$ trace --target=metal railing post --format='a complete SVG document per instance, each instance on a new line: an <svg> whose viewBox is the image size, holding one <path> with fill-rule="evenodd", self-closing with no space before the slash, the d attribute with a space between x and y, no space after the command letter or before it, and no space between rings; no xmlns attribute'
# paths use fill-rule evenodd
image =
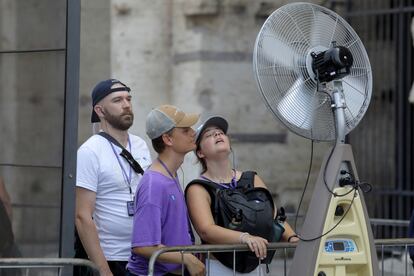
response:
<svg viewBox="0 0 414 276"><path fill-rule="evenodd" d="M3 268L26 268L26 273L28 276L28 268L53 268L60 269L67 266L85 266L91 269L93 274L97 276L99 275L99 271L97 267L94 263L90 261L85 259L71 258L0 258L0 270Z"/></svg>
<svg viewBox="0 0 414 276"><path fill-rule="evenodd" d="M236 259L235 256L236 252L249 250L248 246L243 244L235 244L233 245L199 245L180 247L163 247L158 250L151 256L148 269L150 276L154 275L154 268L156 260L162 254L168 252L180 252L182 255L186 253L207 253L207 260L210 260L210 256L212 252L233 252L233 258ZM384 251L387 246L392 246L405 247L405 275L408 275L408 259L407 254L409 245L414 245L414 239L403 238L399 239L378 239L374 241L376 247L381 250L381 275L384 275L384 257L385 259ZM269 243L268 250L272 250L283 249L283 269L284 271L283 275L287 276L287 269L288 267L287 262L288 254L287 250L290 248L295 248L296 244L281 242L279 243ZM205 263L208 268L208 275L210 275L210 263L209 261ZM236 272L233 266L233 276ZM259 264L262 263L258 259Z"/></svg>

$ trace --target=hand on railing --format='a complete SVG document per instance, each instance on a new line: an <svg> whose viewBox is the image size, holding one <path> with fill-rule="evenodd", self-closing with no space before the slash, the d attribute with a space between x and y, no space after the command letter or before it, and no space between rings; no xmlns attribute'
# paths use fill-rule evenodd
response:
<svg viewBox="0 0 414 276"><path fill-rule="evenodd" d="M256 252L255 253L258 258L262 259L266 258L268 241L265 239L261 237L257 236L253 236L246 232L247 233L242 233L240 236L240 242L243 243L247 244L252 252Z"/></svg>
<svg viewBox="0 0 414 276"><path fill-rule="evenodd" d="M204 265L198 258L191 254L184 254L184 263L187 269L191 276L204 276L205 274L205 267Z"/></svg>

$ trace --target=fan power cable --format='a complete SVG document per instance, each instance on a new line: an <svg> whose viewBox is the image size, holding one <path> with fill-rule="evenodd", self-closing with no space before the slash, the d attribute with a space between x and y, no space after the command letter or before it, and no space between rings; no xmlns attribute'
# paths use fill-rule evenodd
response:
<svg viewBox="0 0 414 276"><path fill-rule="evenodd" d="M305 238L301 235L298 235L298 238L302 241L309 242L317 240L325 236L334 230L344 219L350 210L352 206L357 195L357 188L356 190L355 188L350 191L354 191L354 196L353 196L350 204L349 205L349 206L341 218L332 228L328 230L324 233L316 237L310 238Z"/></svg>
<svg viewBox="0 0 414 276"><path fill-rule="evenodd" d="M297 232L296 230L297 226L297 221L299 216L299 212L303 201L304 196L306 192L309 181L312 168L313 161L314 145L314 140L311 140L311 149L309 166L306 180L302 193L300 199L296 213L295 217L294 226L294 230L296 234Z"/></svg>
<svg viewBox="0 0 414 276"><path fill-rule="evenodd" d="M343 220L349 212L352 206L357 195L358 189L366 193L371 191L372 187L369 183L365 182L361 182L357 181L351 173L344 170L341 170L340 174L349 176L349 181L345 176L344 180L340 181L340 186L351 185L352 189L347 192L343 194L338 194L332 191L328 186L326 181L326 177L327 164L328 164L333 152L336 145L336 141L335 144L331 151L324 169L324 182L325 186L329 192L331 194L336 197L342 197L354 192L354 194L348 208L346 210L339 221L330 229L318 236L310 238L306 238L299 234L298 233L298 238L302 241L308 242L317 240L323 237L333 231ZM296 215L294 229L297 234L296 227L296 222L298 217L300 206L301 205L308 182L311 169L311 165L308 171L308 175L302 195L300 201ZM311 156L311 160L310 164L312 164L313 154L313 141L312 139Z"/></svg>
<svg viewBox="0 0 414 276"><path fill-rule="evenodd" d="M349 206L342 216L340 220L330 229L324 233L316 237L308 238L303 237L302 235L298 234L298 238L303 241L307 242L314 241L323 237L331 232L341 223L348 213L352 206L355 198L359 189L365 193L372 191L372 186L366 182L360 182L355 179L354 175L349 172L345 170L341 170L340 174L344 176L340 179L339 184L341 187L349 185L353 187L349 191L343 194L339 194L332 191L329 187L326 180L327 165L328 165L335 149L337 145L337 139L335 139L335 142L331 150L326 163L325 162L323 177L324 184L328 192L335 197L343 197L353 192L354 192L351 202ZM314 140L311 140L311 149L309 165L308 171L305 183L300 199L296 213L295 217L294 228L295 233L297 233L297 222L299 215L300 210L303 200L305 194L308 186L311 172L312 168L314 151ZM337 135L336 126L335 127L335 135ZM326 92L322 92L328 94L329 98L331 96Z"/></svg>
<svg viewBox="0 0 414 276"><path fill-rule="evenodd" d="M303 191L302 192L298 206L295 217L294 228L295 233L299 233L297 231L297 220L299 216L299 212L302 204L305 193L309 182L312 165L313 161L314 147L314 142L315 141L311 140L311 150L309 166L306 180ZM303 237L301 234L297 234L298 238L302 241L308 242L313 241L319 239L333 231L343 220L345 218L352 206L357 193L357 189L355 187L349 191L354 191L354 195L349 206L338 222L330 229L324 233L316 237L308 238ZM329 188L328 191L330 191Z"/></svg>

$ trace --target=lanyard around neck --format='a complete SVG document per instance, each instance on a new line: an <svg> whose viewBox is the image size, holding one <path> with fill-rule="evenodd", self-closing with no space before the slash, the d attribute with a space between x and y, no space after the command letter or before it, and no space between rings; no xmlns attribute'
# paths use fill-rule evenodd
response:
<svg viewBox="0 0 414 276"><path fill-rule="evenodd" d="M174 176L170 170L168 168L164 162L159 158L156 159L159 161L159 162L171 177L175 182L177 177L174 177Z"/></svg>
<svg viewBox="0 0 414 276"><path fill-rule="evenodd" d="M176 184L179 190L182 191L182 188L181 190L179 182L178 178L178 174L175 178L174 176L170 170L168 168L164 162L159 158L156 159L159 161L159 162L167 172L174 181Z"/></svg>
<svg viewBox="0 0 414 276"><path fill-rule="evenodd" d="M233 169L232 168L233 174L230 184L229 182L229 185L225 185L228 183L220 183L213 181L210 179L202 175L200 177L208 181L215 183L220 186L227 189L229 188L234 189L237 187L236 173L237 172Z"/></svg>
<svg viewBox="0 0 414 276"><path fill-rule="evenodd" d="M175 178L174 176L163 161L158 157L157 159L159 162L167 172L174 181L175 182L178 189L181 193L183 197L183 200L185 200L184 197L184 193L183 193L179 183L178 176L178 174ZM188 231L192 242L194 245L195 238L192 231L190 220L187 210L186 208L185 210L187 218Z"/></svg>
<svg viewBox="0 0 414 276"><path fill-rule="evenodd" d="M130 194L132 194L131 181L131 166L129 166L129 174L127 175L126 171L112 143L108 141L110 144L114 154L116 157L119 165L121 169L124 180L126 183L129 189ZM128 137L128 142L129 152L131 152L131 144L129 136Z"/></svg>

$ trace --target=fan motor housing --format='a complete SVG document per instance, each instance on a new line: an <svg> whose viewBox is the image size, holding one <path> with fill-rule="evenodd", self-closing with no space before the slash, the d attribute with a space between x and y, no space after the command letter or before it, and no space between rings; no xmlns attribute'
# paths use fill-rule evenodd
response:
<svg viewBox="0 0 414 276"><path fill-rule="evenodd" d="M254 73L259 92L274 117L296 134L315 141L332 141L337 139L334 112L332 106L333 91L340 91L340 104L336 106L344 110L345 127L342 131L347 134L358 125L368 108L372 92L372 71L367 53L361 40L349 24L337 14L324 7L309 3L298 2L285 5L273 12L266 20L256 38L253 55L253 65Z"/></svg>
<svg viewBox="0 0 414 276"><path fill-rule="evenodd" d="M346 47L340 46L335 46L325 51L317 53L313 52L311 55L313 59L312 66L313 71L316 75L316 80L322 83L329 82L333 80L342 78L349 74L353 63L353 57L350 51Z"/></svg>

